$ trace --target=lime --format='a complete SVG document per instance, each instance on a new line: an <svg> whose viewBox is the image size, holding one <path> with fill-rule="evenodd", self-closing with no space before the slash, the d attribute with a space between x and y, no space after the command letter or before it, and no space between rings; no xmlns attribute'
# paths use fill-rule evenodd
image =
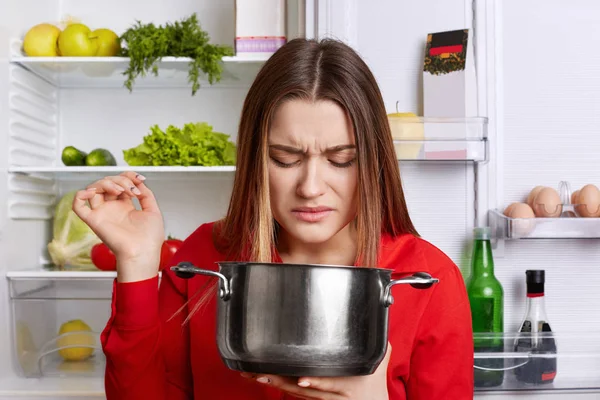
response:
<svg viewBox="0 0 600 400"><path fill-rule="evenodd" d="M81 166L85 165L87 153L83 152L72 146L68 146L63 149L61 158L65 166Z"/></svg>
<svg viewBox="0 0 600 400"><path fill-rule="evenodd" d="M99 148L91 151L89 155L86 157L85 162L87 166L116 166L116 160L112 154L108 150Z"/></svg>

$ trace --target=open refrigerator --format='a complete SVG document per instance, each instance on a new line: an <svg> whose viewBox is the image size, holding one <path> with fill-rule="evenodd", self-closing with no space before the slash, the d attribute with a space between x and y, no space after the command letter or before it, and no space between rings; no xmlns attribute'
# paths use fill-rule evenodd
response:
<svg viewBox="0 0 600 400"><path fill-rule="evenodd" d="M65 193L81 188L99 178L133 169L124 161L123 150L138 146L154 124L164 130L170 125L181 127L187 123L207 122L217 132L227 133L235 143L240 110L250 84L268 55L251 56L234 54L223 58L222 81L211 85L201 76L200 89L193 96L188 78L188 59L168 58L159 63L158 76L137 77L131 92L124 85L124 73L129 59L118 57L27 57L22 50L22 40L27 30L37 24L79 21L92 29L106 28L120 34L137 22L161 24L183 20L195 12L202 29L210 34L210 43L235 47L236 2L203 0L151 1L107 1L101 2L62 0L10 0L2 2L0 16L0 147L0 175L4 183L0 188L0 333L0 399L27 398L104 398L104 357L101 349L100 334L108 319L115 271L56 270L50 266L47 244L52 240L52 222L56 203ZM146 176L148 185L155 193L164 216L167 235L184 239L202 223L221 218L226 211L235 168L231 166L197 167L166 166L154 167L148 166L135 169ZM291 1L286 4L286 34L288 38L311 35L316 13L314 1ZM117 159L117 166L93 167L66 167L61 160L61 151L67 145L86 151L99 147L109 150ZM81 361L67 361L61 356L70 344L58 330L64 322L79 319L89 325L84 353L92 354Z"/></svg>
<svg viewBox="0 0 600 400"><path fill-rule="evenodd" d="M99 3L70 0L4 0L0 5L0 41L0 176L5 184L0 185L0 363L0 399L81 398L104 398L103 377L105 364L99 336L109 316L114 272L96 271L58 271L51 268L46 245L52 240L52 219L56 202L65 194L104 176L134 169L147 177L147 185L154 191L164 216L166 234L183 239L202 223L220 218L226 212L235 168L231 166L197 167L129 167L124 160L122 150L137 146L153 125L180 127L189 122L206 122L235 141L239 114L249 86L268 55L249 57L236 54L223 58L223 80L212 86L202 79L200 90L192 97L187 75L189 59L165 59L159 65L158 77L137 78L131 93L123 86L127 59L113 57L57 58L46 59L26 57L21 51L23 34L31 27L42 22L57 23L66 18L74 18L91 27L105 27L120 33L138 20L159 24L176 21L196 13L202 28L210 34L211 43L234 46L236 1L180 0L175 2L130 0L126 2L110 0ZM398 126L402 138L396 140L399 161L415 161L431 164L466 163L476 168L490 160L490 144L487 139L487 118L415 118L396 121L392 116L390 123ZM319 25L328 23L334 13L342 13L343 7L333 1L291 0L286 2L287 37L315 37L325 33ZM599 353L595 337L568 338L568 343L579 344L560 353L561 365L584 366L587 374L581 382L568 374L555 387L560 390L594 388L597 384ZM64 336L58 334L61 324L72 319L83 319L92 330L86 334L92 356L80 362L66 362L60 355ZM117 167L65 167L61 161L61 151L66 145L82 149L106 148L117 158ZM467 149L463 156L449 159L426 150L444 144ZM524 356L509 351L512 338L506 336L507 350L503 355L476 354L476 360L498 357L516 365ZM499 392L513 393L524 391L508 382ZM490 396L500 394L490 389Z"/></svg>

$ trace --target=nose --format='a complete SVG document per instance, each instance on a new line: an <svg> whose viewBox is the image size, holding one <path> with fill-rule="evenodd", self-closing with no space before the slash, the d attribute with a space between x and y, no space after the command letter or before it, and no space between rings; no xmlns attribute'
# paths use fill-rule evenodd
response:
<svg viewBox="0 0 600 400"><path fill-rule="evenodd" d="M325 193L327 187L323 173L319 167L317 160L312 159L304 164L302 173L299 178L296 191L299 196L307 199L319 197Z"/></svg>

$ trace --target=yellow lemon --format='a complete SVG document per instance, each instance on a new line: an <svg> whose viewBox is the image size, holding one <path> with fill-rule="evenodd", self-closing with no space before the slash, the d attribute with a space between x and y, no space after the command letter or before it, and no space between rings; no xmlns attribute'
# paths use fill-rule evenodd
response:
<svg viewBox="0 0 600 400"><path fill-rule="evenodd" d="M91 328L86 323L79 319L64 322L59 329L59 337L57 340L57 345L59 348L59 354L64 360L71 361L83 361L90 357L94 353L95 337L91 332Z"/></svg>

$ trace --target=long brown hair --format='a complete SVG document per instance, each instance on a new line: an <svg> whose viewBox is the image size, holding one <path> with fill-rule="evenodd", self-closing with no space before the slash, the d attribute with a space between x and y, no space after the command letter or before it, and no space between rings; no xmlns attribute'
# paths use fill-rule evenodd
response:
<svg viewBox="0 0 600 400"><path fill-rule="evenodd" d="M273 116L278 106L289 99L301 99L310 101L325 100L334 101L345 110L353 126L357 148L359 210L356 219L358 247L357 261L364 266L377 267L380 237L383 232L395 236L406 233L418 235L407 212L396 155L382 96L376 81L368 66L353 49L341 42L329 39L320 40L294 39L283 46L265 63L249 90L242 109L238 135L237 162L232 195L226 217L218 223L214 237L216 248L232 259L271 262L276 241L276 231L269 200L268 161L267 137Z"/></svg>

